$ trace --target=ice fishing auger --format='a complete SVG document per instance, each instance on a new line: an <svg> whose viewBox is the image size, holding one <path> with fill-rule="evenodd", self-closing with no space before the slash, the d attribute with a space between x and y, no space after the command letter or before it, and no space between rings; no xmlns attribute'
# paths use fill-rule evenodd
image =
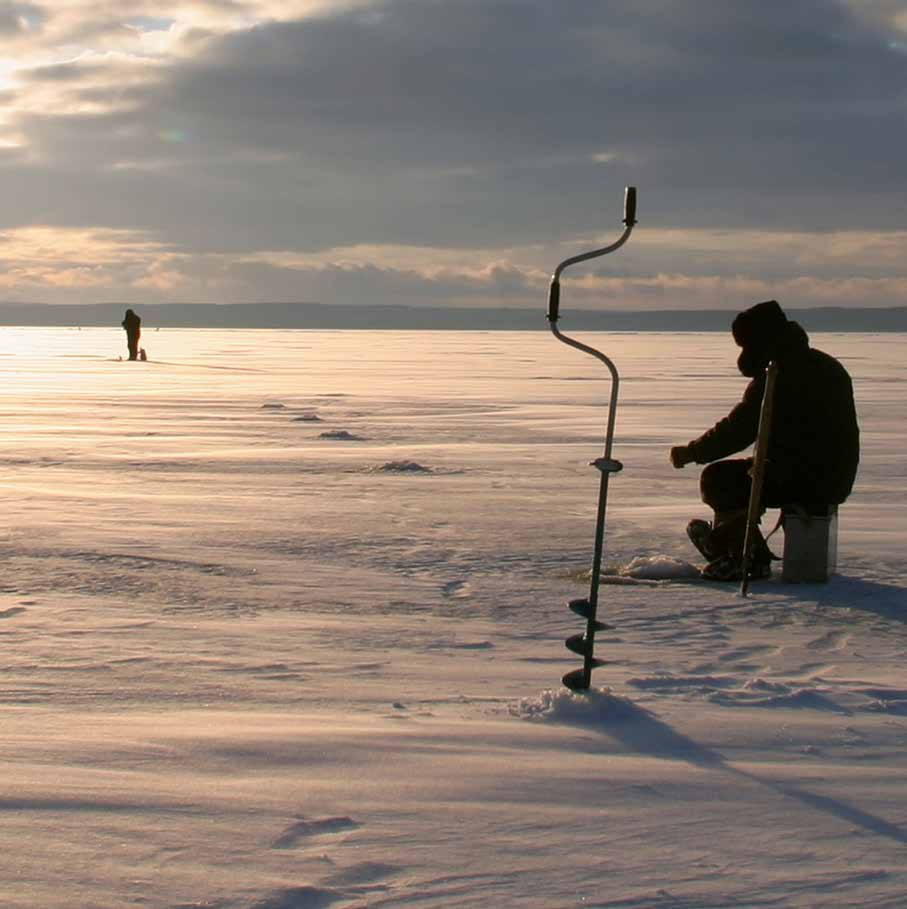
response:
<svg viewBox="0 0 907 909"><path fill-rule="evenodd" d="M586 620L586 632L568 637L564 643L570 651L583 657L583 668L567 673L562 679L564 686L575 691L584 691L590 688L592 669L603 664L603 660L596 659L593 654L595 633L612 627L596 619L609 477L622 469L622 464L611 457L619 383L619 375L612 361L604 353L562 334L557 327L559 312L561 274L568 266L614 252L627 241L636 223L636 187L626 187L624 203L624 232L617 241L606 247L570 257L559 264L553 273L549 291L547 316L552 333L560 341L592 356L604 363L612 376L612 384L603 457L590 462L601 474L589 597L571 600L568 605L573 612Z"/></svg>

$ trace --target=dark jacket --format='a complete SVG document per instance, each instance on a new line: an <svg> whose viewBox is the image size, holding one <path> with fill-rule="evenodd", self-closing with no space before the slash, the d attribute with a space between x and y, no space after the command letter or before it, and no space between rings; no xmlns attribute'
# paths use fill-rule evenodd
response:
<svg viewBox="0 0 907 909"><path fill-rule="evenodd" d="M121 324L126 331L128 335L138 337L140 333L141 318L130 309L126 311L125 317Z"/></svg>
<svg viewBox="0 0 907 909"><path fill-rule="evenodd" d="M859 460L859 435L851 379L845 368L833 357L810 347L807 334L797 323L788 321L773 344L771 354L779 366L768 452L767 478L790 501L804 503L842 503L851 492ZM697 463L708 463L741 451L755 442L766 374L761 370L747 387L741 400L727 416L689 445L690 452Z"/></svg>

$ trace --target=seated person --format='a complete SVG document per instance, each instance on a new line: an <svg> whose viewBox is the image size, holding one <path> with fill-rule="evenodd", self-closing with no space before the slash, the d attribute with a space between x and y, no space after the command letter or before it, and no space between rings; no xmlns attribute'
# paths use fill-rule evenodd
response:
<svg viewBox="0 0 907 909"><path fill-rule="evenodd" d="M775 300L757 304L736 316L732 326L733 339L742 349L737 362L740 372L751 379L740 402L720 421L689 444L672 447L669 460L676 469L693 462L707 465L700 477L701 499L714 510L713 521L692 520L686 531L708 562L702 577L715 580L740 580L751 479L752 458L721 460L754 444L757 434L767 366L772 360L778 364L761 509L797 503L808 511L843 502L851 492L859 460L859 435L851 378L839 360L809 346L808 336L798 323L789 320ZM752 551L751 578L769 577L771 553L758 530Z"/></svg>

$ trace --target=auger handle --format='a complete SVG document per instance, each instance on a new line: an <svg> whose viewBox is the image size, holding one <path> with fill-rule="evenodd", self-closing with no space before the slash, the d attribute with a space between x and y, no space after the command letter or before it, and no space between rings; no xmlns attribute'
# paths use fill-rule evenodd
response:
<svg viewBox="0 0 907 909"><path fill-rule="evenodd" d="M568 267L574 264L604 255L614 251L624 244L629 237L636 222L636 205L637 195L635 187L628 186L625 189L623 222L625 226L624 232L617 241L606 247L573 256L560 263L554 271L549 289L548 300L547 319L553 326L559 317L560 287L560 274Z"/></svg>

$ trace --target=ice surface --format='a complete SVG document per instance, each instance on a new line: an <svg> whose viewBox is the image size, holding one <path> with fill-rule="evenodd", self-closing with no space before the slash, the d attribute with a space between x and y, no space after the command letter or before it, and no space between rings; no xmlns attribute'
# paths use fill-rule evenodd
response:
<svg viewBox="0 0 907 909"><path fill-rule="evenodd" d="M907 545L907 348L901 335L824 335L813 342L844 360L854 377L865 447L857 489L839 516L839 574L826 586L754 582L745 601L732 585L663 581L696 555L683 532L689 518L702 515L695 469L671 470L666 453L724 414L743 389L729 336L588 335L613 358L623 376L614 453L626 466L610 483L604 562L644 571L600 590L600 617L615 628L598 634L594 692L584 698L558 686L561 674L580 665L562 642L583 629L565 601L587 594L599 475L587 463L601 454L609 386L602 365L540 333L426 333L161 330L148 335L148 363L122 362L122 331L0 330L4 433L0 437L3 575L0 581L3 848L0 852L0 904L6 909L417 907L793 907L900 907L907 892L907 683ZM326 424L359 440L319 438Z"/></svg>

